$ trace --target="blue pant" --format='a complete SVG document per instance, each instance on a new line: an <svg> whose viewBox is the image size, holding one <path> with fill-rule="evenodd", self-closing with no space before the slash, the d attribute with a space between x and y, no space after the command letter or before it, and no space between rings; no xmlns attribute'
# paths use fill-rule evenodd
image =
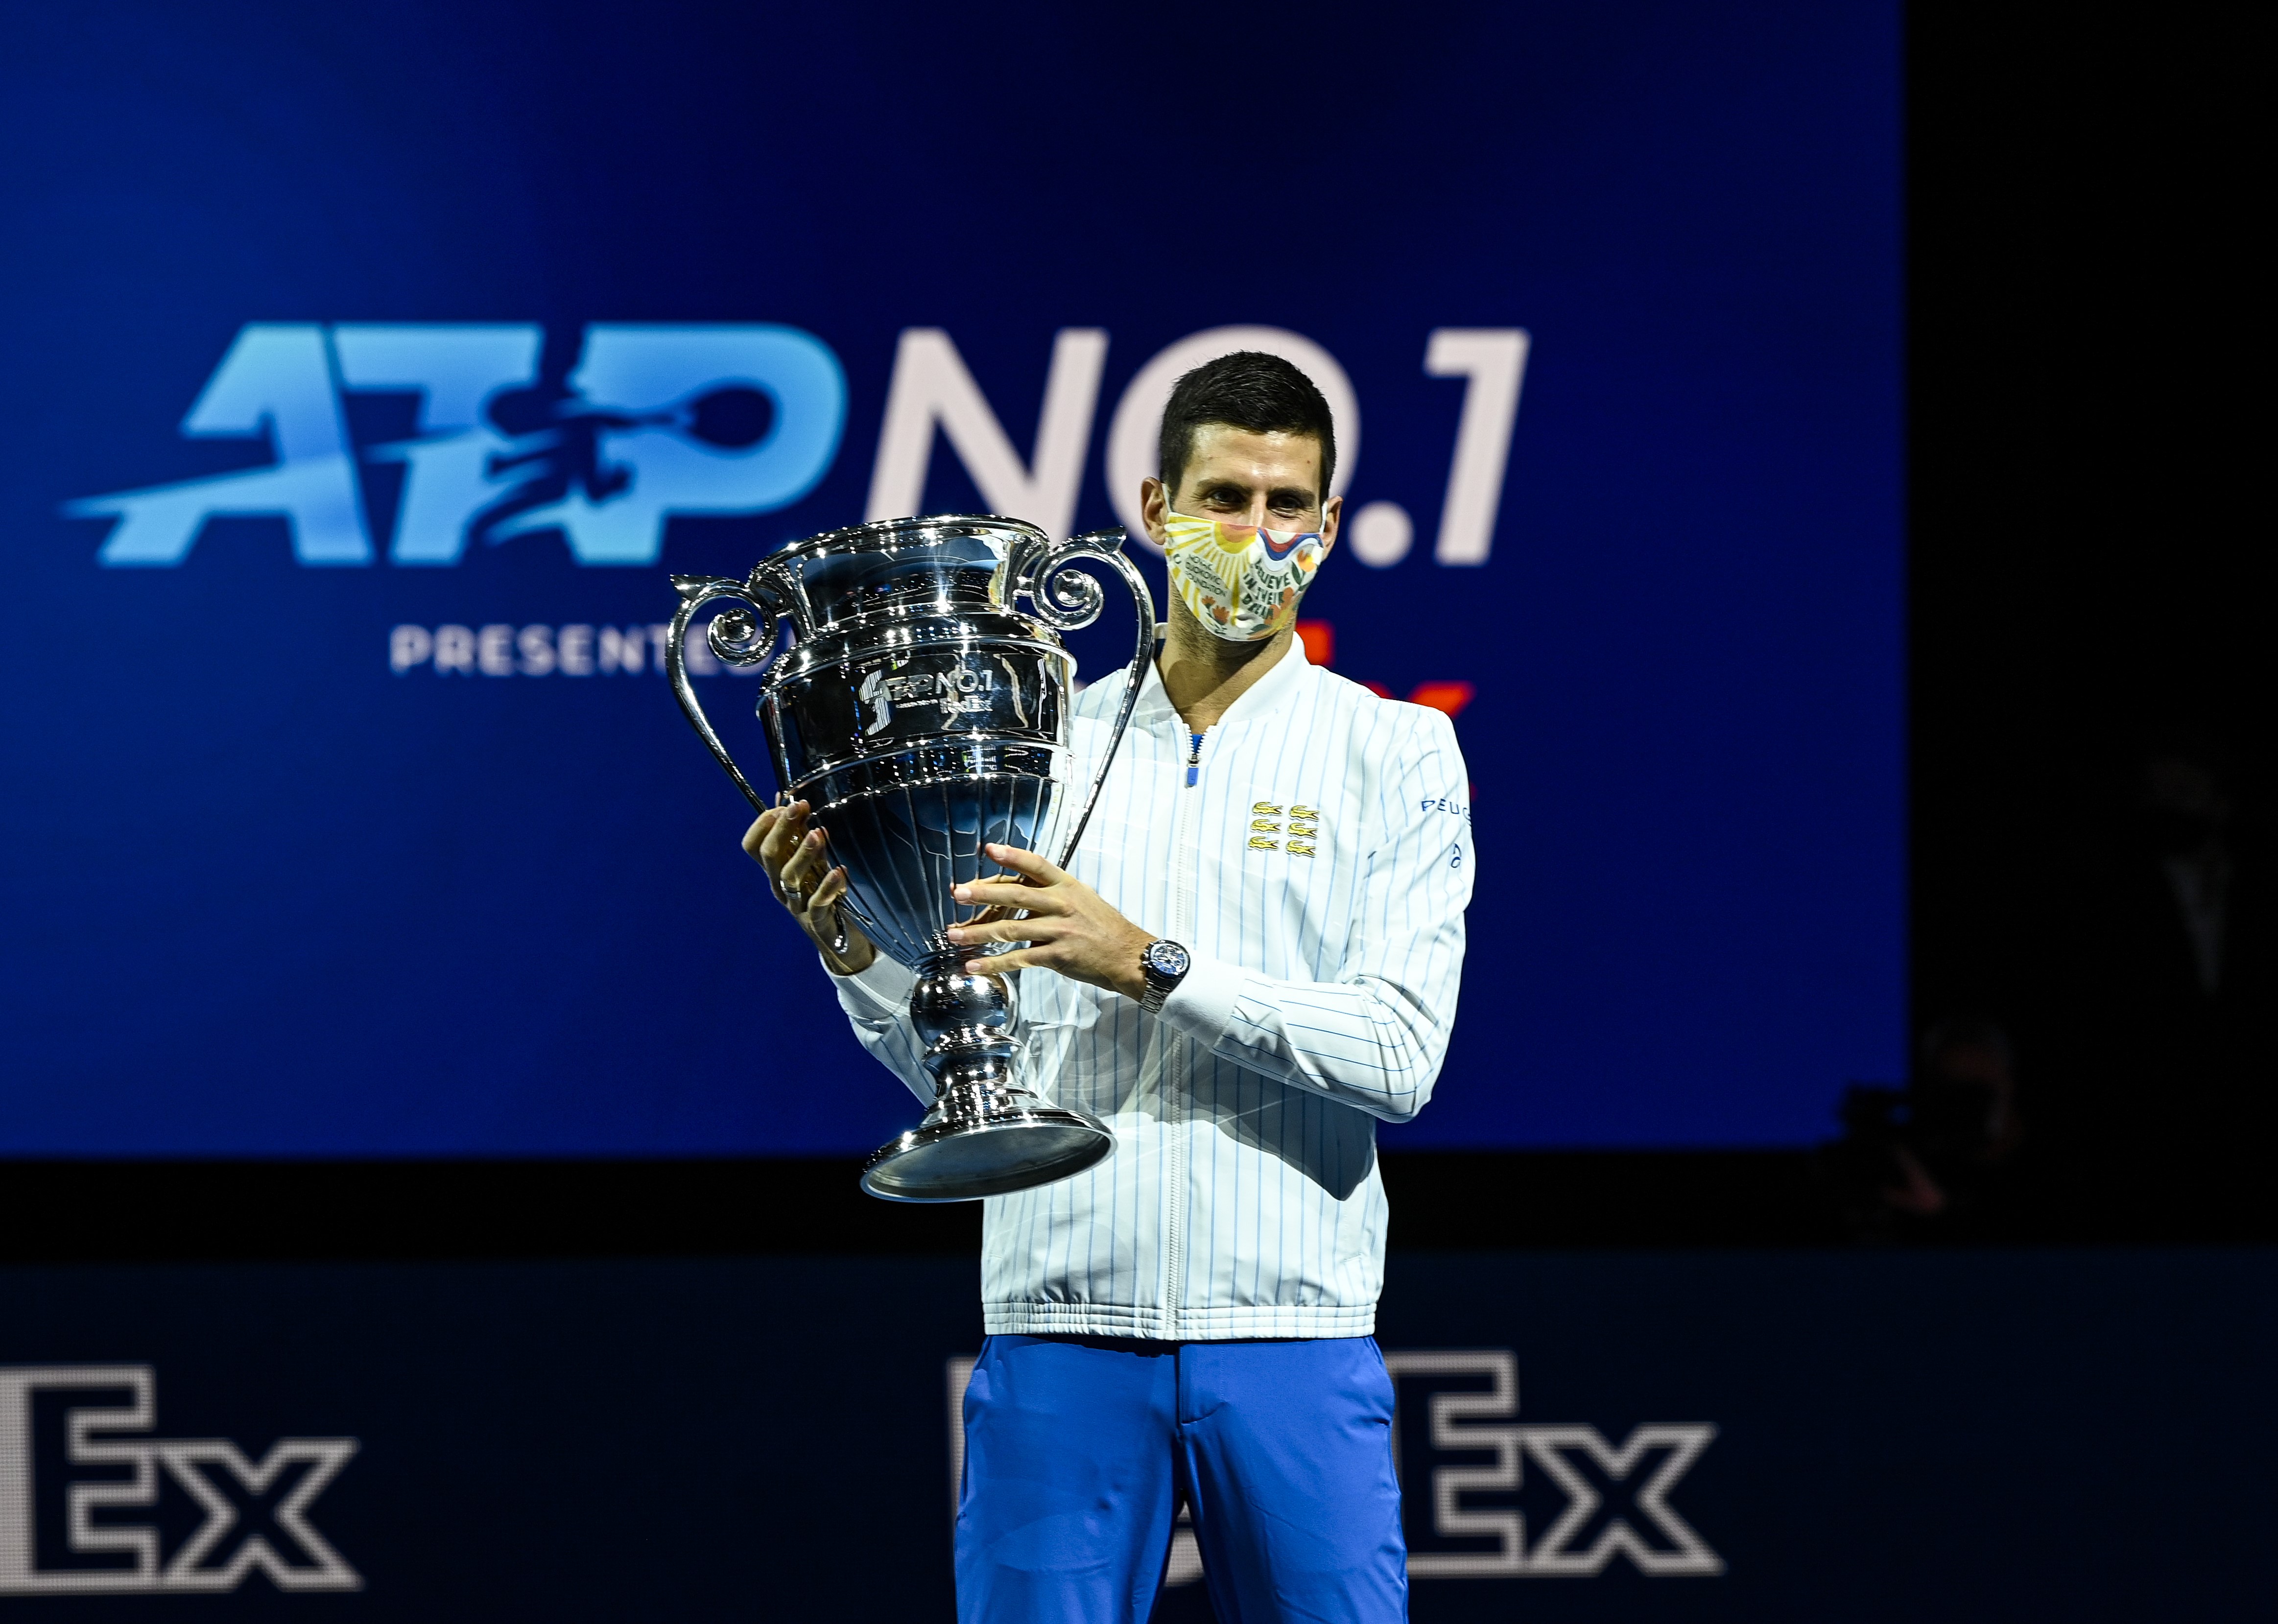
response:
<svg viewBox="0 0 2278 1624"><path fill-rule="evenodd" d="M1222 1624L1393 1624L1406 1618L1405 1554L1390 1441L1393 1390L1373 1338L1200 1344L997 1336L988 1338L964 1398L966 1457L954 1544L960 1624L1145 1624L1162 1579L1179 1501L1189 1505L1212 1603Z"/></svg>

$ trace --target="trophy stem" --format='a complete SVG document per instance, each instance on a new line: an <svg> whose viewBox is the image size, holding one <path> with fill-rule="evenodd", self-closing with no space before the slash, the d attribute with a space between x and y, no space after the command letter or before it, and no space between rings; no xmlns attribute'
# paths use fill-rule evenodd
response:
<svg viewBox="0 0 2278 1624"><path fill-rule="evenodd" d="M1111 1130L1089 1113L1051 1104L1018 1082L1022 1044L1017 1031L1017 995L1007 976L967 972L962 954L948 950L921 962L911 1002L912 1024L928 1046L921 1063L936 1085L936 1100L921 1124L872 1154L860 1176L864 1189L883 1199L921 1203L971 1200L1028 1188L1081 1172L1107 1155L1114 1145Z"/></svg>
<svg viewBox="0 0 2278 1624"><path fill-rule="evenodd" d="M1017 999L1013 981L1002 975L967 973L963 954L952 951L930 957L919 966L911 1002L913 1023L928 1047L921 1063L936 1085L937 1101L952 1090L1009 1090L1013 1087L1021 1041L1017 1033Z"/></svg>

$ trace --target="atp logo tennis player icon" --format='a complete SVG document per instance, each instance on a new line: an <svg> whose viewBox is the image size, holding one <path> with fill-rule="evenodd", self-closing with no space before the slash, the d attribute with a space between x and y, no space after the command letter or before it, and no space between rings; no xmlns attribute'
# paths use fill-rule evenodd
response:
<svg viewBox="0 0 2278 1624"><path fill-rule="evenodd" d="M744 385L717 387L661 412L627 413L598 407L564 383L554 383L502 392L487 403L484 415L508 443L508 449L489 454L485 471L495 481L519 473L521 481L469 522L466 539L494 545L548 522L545 515L576 493L594 507L629 493L636 480L634 465L608 460L607 438L645 428L664 429L722 452L742 453L763 440L772 425L773 408L765 393Z"/></svg>

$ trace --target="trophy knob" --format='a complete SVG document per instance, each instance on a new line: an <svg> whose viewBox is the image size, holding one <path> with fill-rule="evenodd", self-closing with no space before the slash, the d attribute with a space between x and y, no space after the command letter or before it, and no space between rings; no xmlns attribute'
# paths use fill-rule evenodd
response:
<svg viewBox="0 0 2278 1624"><path fill-rule="evenodd" d="M921 976L911 997L911 1016L917 1034L931 1047L949 1039L962 1045L1012 1037L1017 1020L1017 994L1009 976L970 972L954 964L949 967L931 970Z"/></svg>

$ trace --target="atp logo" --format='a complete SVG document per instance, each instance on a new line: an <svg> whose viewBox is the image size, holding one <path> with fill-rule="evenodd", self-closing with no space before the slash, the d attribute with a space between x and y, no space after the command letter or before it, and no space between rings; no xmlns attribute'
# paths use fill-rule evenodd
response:
<svg viewBox="0 0 2278 1624"><path fill-rule="evenodd" d="M257 1463L228 1439L162 1439L150 1436L156 1425L155 1371L146 1365L0 1368L0 1596L69 1593L206 1593L234 1590L257 1567L281 1590L334 1591L361 1590L363 1580L310 1522L311 1507L360 1447L353 1437L278 1438ZM189 1502L190 1519L180 1517L178 1495Z"/></svg>
<svg viewBox="0 0 2278 1624"><path fill-rule="evenodd" d="M401 465L402 480L387 561L410 567L456 565L469 547L558 528L579 565L654 565L670 515L759 515L796 503L831 466L844 425L847 389L837 357L818 338L787 325L589 324L574 369L557 383L542 375L543 331L534 324L253 324L240 332L181 423L186 438L267 439L276 460L268 467L71 500L65 516L114 520L97 557L105 567L174 567L186 560L210 517L283 517L301 565L368 567L378 557L363 500L367 463ZM359 393L417 396L416 431L410 438L359 450L350 436L344 397Z"/></svg>

